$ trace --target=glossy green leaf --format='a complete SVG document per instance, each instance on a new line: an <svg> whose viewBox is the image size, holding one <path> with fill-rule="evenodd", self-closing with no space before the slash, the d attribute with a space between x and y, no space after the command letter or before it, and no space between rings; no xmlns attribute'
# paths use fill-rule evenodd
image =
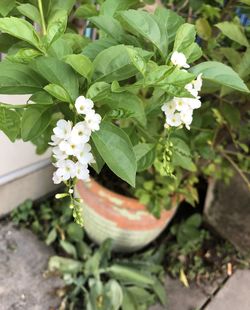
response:
<svg viewBox="0 0 250 310"><path fill-rule="evenodd" d="M118 11L126 10L128 9L134 5L138 4L138 0L106 0L102 5L100 10L102 15L103 14L108 16L112 16Z"/></svg>
<svg viewBox="0 0 250 310"><path fill-rule="evenodd" d="M133 147L137 162L137 170L138 172L143 171L150 167L153 163L155 159L155 145L153 144L142 143L135 145L134 148Z"/></svg>
<svg viewBox="0 0 250 310"><path fill-rule="evenodd" d="M17 5L17 10L23 15L27 17L33 21L41 25L41 20L39 10L35 6L28 3L25 3L18 6Z"/></svg>
<svg viewBox="0 0 250 310"><path fill-rule="evenodd" d="M3 108L5 107L0 107L0 130L4 132L13 143L16 139L19 133L20 129L20 115L16 112L12 110L8 109Z"/></svg>
<svg viewBox="0 0 250 310"><path fill-rule="evenodd" d="M110 84L109 84L105 82L97 82L93 84L92 84L88 90L86 96L94 101L100 101L104 99L109 95L111 91L109 90L111 89Z"/></svg>
<svg viewBox="0 0 250 310"><path fill-rule="evenodd" d="M132 117L137 120L144 126L146 125L146 118L144 109L143 104L140 98L137 96L128 92L124 92L120 93L111 93L104 98L103 98L101 103L106 104L110 107L115 110L120 109L126 112L129 116L130 117Z"/></svg>
<svg viewBox="0 0 250 310"><path fill-rule="evenodd" d="M84 233L82 228L77 224L72 222L67 227L67 234L70 239L76 242L80 242L83 241Z"/></svg>
<svg viewBox="0 0 250 310"><path fill-rule="evenodd" d="M44 79L40 77L37 73L27 66L22 64L16 64L4 62L0 62L0 93L3 94L31 94L38 91L42 89L45 84Z"/></svg>
<svg viewBox="0 0 250 310"><path fill-rule="evenodd" d="M73 101L78 97L79 91L79 82L76 74L73 70L69 65L64 63L64 62L52 57L39 57L34 60L31 64L32 68L41 75L49 82L60 86L64 88L70 96Z"/></svg>
<svg viewBox="0 0 250 310"><path fill-rule="evenodd" d="M135 186L135 176L137 167L136 164L136 160L132 145L128 137L123 130L116 126L112 124L103 121L100 126L100 130L92 133L92 138L95 145L98 151L108 166L115 174L128 183L132 186Z"/></svg>
<svg viewBox="0 0 250 310"><path fill-rule="evenodd" d="M69 242L64 240L60 240L60 245L61 247L66 253L74 258L78 257L77 256L77 254L75 246Z"/></svg>
<svg viewBox="0 0 250 310"><path fill-rule="evenodd" d="M61 10L56 11L50 19L48 24L46 38L46 43L49 45L63 35L65 31L66 30L68 17L67 12L66 10Z"/></svg>
<svg viewBox="0 0 250 310"><path fill-rule="evenodd" d="M93 65L89 58L87 56L83 55L75 55L71 54L73 55L67 55L64 59L64 61L68 64L77 72L84 77L90 81L93 70Z"/></svg>
<svg viewBox="0 0 250 310"><path fill-rule="evenodd" d="M241 45L248 47L249 45L248 39L246 37L243 30L243 27L238 24L233 23L235 22L230 22L226 21L216 24L215 26L221 30L223 34L232 40L240 44Z"/></svg>
<svg viewBox="0 0 250 310"><path fill-rule="evenodd" d="M5 58L12 62L19 63L28 63L35 58L42 55L42 53L37 50L28 48L19 49L17 53L13 55L9 55Z"/></svg>
<svg viewBox="0 0 250 310"><path fill-rule="evenodd" d="M82 54L86 56L92 61L96 58L99 53L110 47L119 44L114 39L110 38L102 38L88 44L82 51Z"/></svg>
<svg viewBox="0 0 250 310"><path fill-rule="evenodd" d="M52 108L48 107L43 107L34 105L26 109L26 110L23 115L21 123L21 136L24 141L28 141L35 138L41 134L48 127L51 120L52 110L53 112Z"/></svg>
<svg viewBox="0 0 250 310"><path fill-rule="evenodd" d="M14 17L6 17L4 18L0 18L0 31L1 31L24 41L25 41L34 46L40 50L42 49L41 43L40 39L33 26L28 22L26 20Z"/></svg>
<svg viewBox="0 0 250 310"><path fill-rule="evenodd" d="M169 44L173 42L177 31L182 24L184 23L184 19L179 15L175 12L171 10L165 9L167 8L158 7L154 13L164 25L165 30L167 34L168 42Z"/></svg>
<svg viewBox="0 0 250 310"><path fill-rule="evenodd" d="M79 18L83 18L85 19L93 16L98 15L98 11L97 10L96 5L90 3L86 3L78 7L75 13L75 16Z"/></svg>
<svg viewBox="0 0 250 310"><path fill-rule="evenodd" d="M124 45L116 45L118 46L113 46L106 49L98 54L93 63L94 67L94 73L93 78L96 80L102 80L107 82L111 82L114 80L120 81L128 78L133 76L139 71L145 71L145 63L139 51L137 50L132 51L131 48Z"/></svg>
<svg viewBox="0 0 250 310"><path fill-rule="evenodd" d="M33 103L40 104L49 105L53 104L53 99L47 92L43 91L40 91L35 93L29 98L28 102L35 102Z"/></svg>
<svg viewBox="0 0 250 310"><path fill-rule="evenodd" d="M63 102L71 102L70 97L66 90L62 87L58 85L54 84L49 84L44 87L44 88L49 94Z"/></svg>
<svg viewBox="0 0 250 310"><path fill-rule="evenodd" d="M48 269L51 271L58 271L62 273L71 273L75 274L81 270L82 268L82 263L79 261L67 258L57 256L53 256L49 258Z"/></svg>
<svg viewBox="0 0 250 310"><path fill-rule="evenodd" d="M208 61L197 65L191 68L190 71L197 75L201 73L202 73L202 78L211 82L213 82L221 85L226 86L239 91L245 92L249 92L248 88L247 87L243 81L235 71L230 67L224 64L214 61Z"/></svg>
<svg viewBox="0 0 250 310"><path fill-rule="evenodd" d="M127 11L123 11L119 13L119 17L121 20L122 24L124 24L126 29L127 29L132 33L136 35L141 36L146 40L151 42L162 54L165 54L167 50L166 42L162 39L161 30L155 18L147 12L144 11L130 10Z"/></svg>
<svg viewBox="0 0 250 310"><path fill-rule="evenodd" d="M5 17L9 12L10 14L10 11L14 8L15 4L15 0L1 0L0 3L0 14Z"/></svg>

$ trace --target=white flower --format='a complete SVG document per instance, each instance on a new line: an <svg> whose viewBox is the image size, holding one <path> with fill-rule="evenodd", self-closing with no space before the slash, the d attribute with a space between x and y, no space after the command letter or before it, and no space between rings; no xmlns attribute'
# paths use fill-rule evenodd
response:
<svg viewBox="0 0 250 310"><path fill-rule="evenodd" d="M176 104L174 100L171 100L171 101L164 103L162 107L161 106L161 110L165 113L166 116L170 114L173 114L175 112L176 108Z"/></svg>
<svg viewBox="0 0 250 310"><path fill-rule="evenodd" d="M79 96L76 100L75 102L75 106L78 113L86 115L94 106L94 104L92 100L90 99L88 99L83 96Z"/></svg>
<svg viewBox="0 0 250 310"><path fill-rule="evenodd" d="M50 144L48 145L55 146L59 145L59 143L63 140L61 139L57 136L56 135L52 135L51 138L52 141L48 143Z"/></svg>
<svg viewBox="0 0 250 310"><path fill-rule="evenodd" d="M174 97L174 99L173 99L175 102L176 110L180 112L182 111L186 111L186 110L190 109L188 102L185 99L187 98L182 98Z"/></svg>
<svg viewBox="0 0 250 310"><path fill-rule="evenodd" d="M187 61L186 57L183 53L176 51L174 51L171 57L171 62L175 65L179 67L189 68L190 67L187 63Z"/></svg>
<svg viewBox="0 0 250 310"><path fill-rule="evenodd" d="M202 73L198 75L196 79L195 81L194 79L193 83L192 81L194 89L199 92L201 89L203 81L202 80Z"/></svg>
<svg viewBox="0 0 250 310"><path fill-rule="evenodd" d="M57 160L62 160L67 158L68 156L66 152L61 150L57 145L56 147L55 147L52 149L53 155Z"/></svg>
<svg viewBox="0 0 250 310"><path fill-rule="evenodd" d="M82 165L81 163L77 162L75 165L75 175L79 180L88 181L89 179L89 171L87 165Z"/></svg>
<svg viewBox="0 0 250 310"><path fill-rule="evenodd" d="M180 114L181 120L189 131L190 128L190 124L191 125L193 119L192 114L193 116L193 110L189 109L191 110L182 111Z"/></svg>
<svg viewBox="0 0 250 310"><path fill-rule="evenodd" d="M89 141L91 133L91 131L89 127L86 122L79 122L73 127L70 138L71 141L76 144L83 143L85 143Z"/></svg>
<svg viewBox="0 0 250 310"><path fill-rule="evenodd" d="M73 142L70 138L69 140L65 141L65 140L60 143L59 146L60 150L70 156L71 155L75 155L80 147L81 147L81 145Z"/></svg>
<svg viewBox="0 0 250 310"><path fill-rule="evenodd" d="M185 100L188 104L191 109L197 109L201 107L201 101L199 99L193 98L185 98Z"/></svg>
<svg viewBox="0 0 250 310"><path fill-rule="evenodd" d="M185 89L191 94L195 97L197 98L198 96L198 92L193 86L193 82L190 83L186 85L185 84Z"/></svg>
<svg viewBox="0 0 250 310"><path fill-rule="evenodd" d="M90 129L92 130L90 131L96 131L100 129L99 125L101 121L101 116L99 114L95 113L95 111L93 110L91 110L86 114L85 121Z"/></svg>
<svg viewBox="0 0 250 310"><path fill-rule="evenodd" d="M58 176L56 172L54 172L53 175L52 179L54 184L59 184L63 181L61 177Z"/></svg>
<svg viewBox="0 0 250 310"><path fill-rule="evenodd" d="M74 178L76 175L75 163L71 160L67 159L69 160L62 160L57 162L57 166L58 168L56 171L56 176L64 181L66 181L70 179L70 178Z"/></svg>
<svg viewBox="0 0 250 310"><path fill-rule="evenodd" d="M82 165L86 165L90 163L94 163L95 161L93 156L91 152L91 146L87 143L83 145L83 147L78 149L76 155L76 156L78 160Z"/></svg>
<svg viewBox="0 0 250 310"><path fill-rule="evenodd" d="M176 113L168 115L166 119L166 123L170 126L172 126L176 127L180 126L182 122L181 119L180 113Z"/></svg>
<svg viewBox="0 0 250 310"><path fill-rule="evenodd" d="M63 139L68 139L71 133L72 123L69 121L67 121L63 119L58 121L56 126L53 130L54 133L58 138Z"/></svg>

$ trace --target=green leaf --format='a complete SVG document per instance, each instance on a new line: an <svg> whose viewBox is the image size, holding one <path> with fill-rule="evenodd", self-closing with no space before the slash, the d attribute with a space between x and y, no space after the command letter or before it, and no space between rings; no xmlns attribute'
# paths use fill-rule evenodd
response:
<svg viewBox="0 0 250 310"><path fill-rule="evenodd" d="M49 94L63 102L71 102L70 97L66 90L62 87L58 85L54 84L49 84L44 87L44 88Z"/></svg>
<svg viewBox="0 0 250 310"><path fill-rule="evenodd" d="M174 166L177 166L182 167L182 168L192 172L196 171L196 167L193 162L191 158L190 149L188 145L182 140L178 138L171 138L171 142L173 143L173 149L172 162Z"/></svg>
<svg viewBox="0 0 250 310"><path fill-rule="evenodd" d="M26 4L22 4L18 6L17 5L17 10L23 15L27 17L33 21L40 24L41 26L41 20L39 10L35 6L28 3L24 3Z"/></svg>
<svg viewBox="0 0 250 310"><path fill-rule="evenodd" d="M231 66L235 69L239 64L241 62L241 58L242 58L240 53L233 48L225 47L220 48L220 50L229 62Z"/></svg>
<svg viewBox="0 0 250 310"><path fill-rule="evenodd" d="M124 92L120 93L111 93L104 98L103 98L101 102L108 105L113 109L116 110L116 109L120 109L126 112L129 116L134 118L137 120L144 126L146 125L146 118L144 109L143 104L140 98L137 96L128 92Z"/></svg>
<svg viewBox="0 0 250 310"><path fill-rule="evenodd" d="M238 127L240 123L241 117L239 109L231 104L227 103L223 103L220 107L220 110L223 116L227 121L232 128L234 128L234 129Z"/></svg>
<svg viewBox="0 0 250 310"><path fill-rule="evenodd" d="M112 310L119 310L122 304L123 298L123 293L122 289L120 285L116 280L112 279L108 281L108 282L105 286L105 290L108 297L110 303L112 307Z"/></svg>
<svg viewBox="0 0 250 310"><path fill-rule="evenodd" d="M7 54L9 49L15 44L18 42L18 39L7 34L1 33L0 36L0 52L5 53Z"/></svg>
<svg viewBox="0 0 250 310"><path fill-rule="evenodd" d="M0 65L0 94L31 94L38 91L42 89L45 84L45 82L39 75L26 65L20 64L16 64L5 62L1 62Z"/></svg>
<svg viewBox="0 0 250 310"><path fill-rule="evenodd" d="M55 58L51 57L47 57L41 56L43 57L36 58L31 64L32 68L41 75L48 81L52 84L58 85L64 88L70 96L73 101L78 97L79 91L79 82L76 74L70 66L59 60Z"/></svg>
<svg viewBox="0 0 250 310"><path fill-rule="evenodd" d="M136 160L132 145L128 137L123 130L116 126L112 124L106 122L102 122L99 131L93 132L92 137L94 143L98 151L108 166L115 174L128 183L132 186L135 186Z"/></svg>
<svg viewBox="0 0 250 310"><path fill-rule="evenodd" d="M201 38L206 41L210 39L212 34L212 30L210 25L206 18L198 18L195 23L196 28L198 36Z"/></svg>
<svg viewBox="0 0 250 310"><path fill-rule="evenodd" d="M125 36L125 32L122 27L118 20L110 16L106 15L100 15L88 19L101 30L102 30L110 36L110 37L119 42L123 41L122 40Z"/></svg>
<svg viewBox="0 0 250 310"><path fill-rule="evenodd" d="M24 64L28 63L33 59L37 57L42 55L41 52L38 51L34 49L26 48L20 48L17 53L13 55L9 55L5 58L12 62L20 63L24 63Z"/></svg>
<svg viewBox="0 0 250 310"><path fill-rule="evenodd" d="M117 11L127 10L128 9L132 6L138 4L138 0L106 0L102 5L100 10L101 14L102 14L106 15L110 17L114 15Z"/></svg>
<svg viewBox="0 0 250 310"><path fill-rule="evenodd" d="M195 41L196 32L195 30L195 26L187 23L186 23L182 25L181 25L178 30L176 34L173 51L174 50L175 51L181 52L184 50L191 44Z"/></svg>
<svg viewBox="0 0 250 310"><path fill-rule="evenodd" d="M33 102L37 104L40 104L49 105L53 104L53 99L49 94L44 91L40 91L35 93L30 97L28 102Z"/></svg>
<svg viewBox="0 0 250 310"><path fill-rule="evenodd" d="M85 4L84 4L77 8L76 13L75 11L75 16L79 18L83 18L85 19L93 16L98 15L98 12L96 8L96 5L89 3Z"/></svg>
<svg viewBox="0 0 250 310"><path fill-rule="evenodd" d="M63 35L65 31L67 26L67 22L68 18L67 11L65 10L59 9L61 10L55 11L55 12L51 18L49 19L48 28L47 26L46 42L48 46L50 45L61 36Z"/></svg>
<svg viewBox="0 0 250 310"><path fill-rule="evenodd" d="M100 101L104 99L109 95L111 91L110 90L110 84L109 84L105 82L97 82L93 84L92 84L88 90L86 96L94 101Z"/></svg>
<svg viewBox="0 0 250 310"><path fill-rule="evenodd" d="M77 72L84 77L90 81L93 70L93 65L89 58L87 56L81 55L66 55L68 56L64 57L64 61L68 64Z"/></svg>
<svg viewBox="0 0 250 310"><path fill-rule="evenodd" d="M50 12L52 12L52 15L55 11L60 10L66 10L68 15L70 13L76 3L76 0L51 0L51 2ZM43 1L46 3L48 1L49 3L50 1L47 0L47 1Z"/></svg>
<svg viewBox="0 0 250 310"><path fill-rule="evenodd" d="M167 8L158 7L155 12L155 16L157 16L162 23L164 23L165 32L167 33L168 41L169 44L173 42L177 31L182 24L184 23L184 19L176 13L174 11L166 9Z"/></svg>
<svg viewBox="0 0 250 310"><path fill-rule="evenodd" d="M155 158L155 145L153 144L142 143L135 145L134 148L133 147L137 162L137 170L138 172L143 171L150 167L153 163Z"/></svg>
<svg viewBox="0 0 250 310"><path fill-rule="evenodd" d="M0 130L1 130L7 135L9 139L13 142L15 141L19 133L20 129L20 115L16 112L12 110L3 108L4 107L0 107Z"/></svg>
<svg viewBox="0 0 250 310"><path fill-rule="evenodd" d="M48 56L50 56L60 59L58 60L63 60L64 57L68 55L73 53L73 50L71 46L71 42L67 41L62 37L58 39L51 44L47 51Z"/></svg>
<svg viewBox="0 0 250 310"><path fill-rule="evenodd" d="M129 11L124 11L119 13L119 17L127 30L136 35L141 36L146 40L151 42L163 55L166 54L167 50L166 42L164 41L161 34L161 30L155 18L147 12L143 11L131 10L127 10Z"/></svg>
<svg viewBox="0 0 250 310"><path fill-rule="evenodd" d="M241 78L247 78L250 74L250 49L249 47L245 53L244 54L242 58L241 56L241 60L238 63L238 68L237 66L238 71L238 75L239 74Z"/></svg>
<svg viewBox="0 0 250 310"><path fill-rule="evenodd" d="M195 26L187 23L186 23L182 25L181 25L178 30L176 34L173 51L176 51L184 53L186 57L188 62L192 62L198 59L202 56L202 51L200 47L194 42L196 37L196 35Z"/></svg>
<svg viewBox="0 0 250 310"><path fill-rule="evenodd" d="M71 240L76 242L80 242L84 240L83 239L84 235L83 230L78 224L74 223L70 223L67 227L67 234L70 239Z"/></svg>
<svg viewBox="0 0 250 310"><path fill-rule="evenodd" d="M0 14L5 17L5 16L9 14L12 9L14 8L15 4L15 0L1 0L0 5Z"/></svg>
<svg viewBox="0 0 250 310"><path fill-rule="evenodd" d="M48 245L50 245L56 240L57 236L57 232L55 228L53 228L48 234L46 239L45 241L46 245L50 246Z"/></svg>
<svg viewBox="0 0 250 310"><path fill-rule="evenodd" d="M155 282L153 286L154 291L159 299L162 305L166 306L167 304L167 299L166 290L163 284L162 284L156 277Z"/></svg>
<svg viewBox="0 0 250 310"><path fill-rule="evenodd" d="M82 263L79 261L67 258L57 256L53 256L49 258L48 269L51 271L58 271L62 273L63 274L68 273L75 274L81 270L82 268Z"/></svg>
<svg viewBox="0 0 250 310"><path fill-rule="evenodd" d="M60 245L65 252L75 258L77 257L77 254L75 246L69 242L64 240L60 240Z"/></svg>
<svg viewBox="0 0 250 310"><path fill-rule="evenodd" d="M107 269L107 272L111 274L111 276L118 280L127 282L140 285L145 285L145 286L154 284L154 280L146 271L144 272L135 268L125 266L121 264L113 264L112 266Z"/></svg>
<svg viewBox="0 0 250 310"><path fill-rule="evenodd" d="M92 61L96 58L99 53L108 48L114 45L116 45L118 44L114 39L110 38L101 38L90 43L82 50L82 54L86 56Z"/></svg>
<svg viewBox="0 0 250 310"><path fill-rule="evenodd" d="M197 75L201 73L202 73L202 78L205 80L229 87L236 90L249 93L249 90L243 81L235 71L230 67L224 64L214 61L208 61L197 65L191 68L190 71Z"/></svg>
<svg viewBox="0 0 250 310"><path fill-rule="evenodd" d="M41 134L48 127L51 120L51 117L53 109L54 108L37 106L34 105L27 108L23 115L21 123L21 136L24 141L28 141L35 138Z"/></svg>
<svg viewBox="0 0 250 310"><path fill-rule="evenodd" d="M225 21L217 24L215 26L221 30L223 34L232 40L240 44L241 45L248 47L249 45L248 39L246 37L243 30L244 28L241 26L232 22Z"/></svg>
<svg viewBox="0 0 250 310"><path fill-rule="evenodd" d="M138 68L143 71L145 67L144 61L140 55L139 51L131 51L131 48L124 45L116 45L118 46L113 46L106 49L98 54L93 63L94 67L94 76L93 76L95 80L102 80L107 82L111 82L114 80L120 81L126 79L135 75L139 71Z"/></svg>
<svg viewBox="0 0 250 310"><path fill-rule="evenodd" d="M24 41L34 46L40 50L43 51L40 39L33 26L28 22L23 19L18 18L14 17L7 17L3 18L0 18L0 31L1 31Z"/></svg>

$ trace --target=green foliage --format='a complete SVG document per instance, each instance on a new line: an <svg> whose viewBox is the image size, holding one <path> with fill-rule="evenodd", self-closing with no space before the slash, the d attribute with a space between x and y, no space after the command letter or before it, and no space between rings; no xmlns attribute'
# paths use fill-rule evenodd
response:
<svg viewBox="0 0 250 310"><path fill-rule="evenodd" d="M81 95L94 100L96 110L102 117L101 129L93 134L91 143L96 163L91 166L99 173L105 163L120 179L137 188L131 191L156 215L160 216L160 211L171 206L171 196L184 196L186 200L193 204L197 201L196 181L198 176L214 176L227 180L232 173L227 163L232 164L241 175L249 170L249 158L246 151L246 138L249 134L246 107L250 76L249 29L240 25L239 19L234 15L230 1L222 11L222 2L196 1L183 2L165 1L166 6L175 10L159 7L152 14L140 8L153 1L115 0L98 1L98 7L88 0L77 4L75 0L39 1L0 1L0 50L8 54L0 64L0 94L32 94L31 99L24 106L0 104L0 128L12 141L21 138L25 141L32 141L37 147L37 152L42 153L47 149L50 136L56 120L64 118L74 124L84 119L76 113L74 105L76 98ZM204 83L202 93L202 107L194 113L190 132L182 128L165 129L161 106L175 97L193 98L186 88L201 72ZM80 35L77 27L86 17L89 22L88 27L95 28L99 38L93 42ZM184 53L191 68L186 71L172 64L171 57L174 51ZM82 224L81 211L73 199L73 216ZM33 25L34 21L39 24L39 29ZM153 182L152 188L147 186L148 182ZM220 164L223 168L221 172L217 169Z"/></svg>
<svg viewBox="0 0 250 310"><path fill-rule="evenodd" d="M158 254L156 249L152 249L140 254L134 255L128 258L117 255L111 254L112 244L111 240L106 240L100 247L88 242L84 235L84 230L78 225L72 222L71 212L67 205L68 203L64 198L63 200L52 202L46 202L34 207L31 201L27 201L18 208L14 210L11 216L14 223L25 226L32 229L36 233L45 241L47 245L52 245L57 252L55 256L50 257L48 264L48 271L59 273L64 279L66 288L63 290L62 301L66 306L72 309L77 309L81 307L88 309L118 310L119 309L146 309L157 302L166 305L166 294L162 281L163 269L160 264L163 256Z"/></svg>

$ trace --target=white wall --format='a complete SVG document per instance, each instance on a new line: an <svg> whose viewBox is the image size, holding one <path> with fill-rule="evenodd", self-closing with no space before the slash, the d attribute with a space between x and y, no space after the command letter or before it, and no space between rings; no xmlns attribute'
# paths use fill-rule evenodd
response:
<svg viewBox="0 0 250 310"><path fill-rule="evenodd" d="M36 154L34 145L20 141L13 143L0 131L0 216L9 212L19 204L29 198L36 199L56 189L51 180L53 171L53 167L50 163L50 152L49 150L41 156ZM18 95L0 95L0 102L12 104L24 104L30 96Z"/></svg>

